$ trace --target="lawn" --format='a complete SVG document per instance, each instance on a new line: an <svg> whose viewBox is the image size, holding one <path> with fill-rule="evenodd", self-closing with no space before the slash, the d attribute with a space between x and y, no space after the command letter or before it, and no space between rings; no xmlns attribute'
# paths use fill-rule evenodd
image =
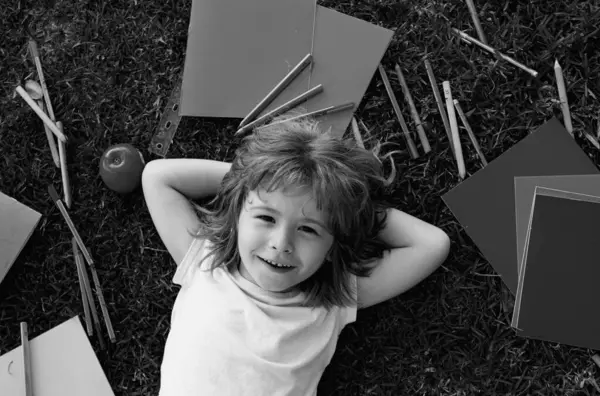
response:
<svg viewBox="0 0 600 396"><path fill-rule="evenodd" d="M356 114L372 130L375 138L392 143L383 150L401 150L394 158L398 174L388 199L393 206L442 227L453 241L449 259L430 278L400 297L359 312L358 321L343 330L336 353L318 388L325 395L600 395L595 379L599 375L589 350L517 337L510 325L512 300L504 285L440 199L443 194L460 182L422 60L428 54L440 85L446 79L452 83L454 97L460 101L488 160L493 160L553 116L562 120L553 69L554 59L559 59L565 74L577 142L596 163L599 152L580 134L584 129L595 135L600 87L598 54L600 9L596 1L531 0L476 1L489 44L539 72L536 78L449 34L452 26L477 36L465 0L361 1L318 1L322 5L396 31L383 61L411 131L416 131L393 71L394 62L400 63L422 119L434 125L429 135L433 151L411 161L381 79L376 72ZM131 143L141 150L148 161L155 158L146 150L184 61L191 1L2 1L0 82L0 190L44 214L36 231L0 288L0 354L20 345L19 321L27 321L33 337L78 314L83 316L69 230L46 190L49 183L61 191L60 172L53 164L40 120L14 92L15 87L34 75L35 67L28 57L25 25L36 35L55 112L70 140L67 150L73 197L71 216L94 257L118 341L102 351L95 336L90 339L116 395L156 395L163 347L169 329L170 311L178 289L170 282L175 268L151 222L141 190L122 197L106 189L98 174L99 157L110 144ZM240 119L184 118L167 156L230 160L239 141L232 136ZM462 139L468 176L482 167L463 129Z"/></svg>

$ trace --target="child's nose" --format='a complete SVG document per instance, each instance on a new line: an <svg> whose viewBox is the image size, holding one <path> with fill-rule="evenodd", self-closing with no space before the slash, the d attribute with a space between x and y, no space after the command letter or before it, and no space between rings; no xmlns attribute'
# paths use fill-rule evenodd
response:
<svg viewBox="0 0 600 396"><path fill-rule="evenodd" d="M271 249L286 253L291 253L293 249L292 244L292 239L289 231L280 227L279 229L273 231L271 235L270 241L270 245Z"/></svg>

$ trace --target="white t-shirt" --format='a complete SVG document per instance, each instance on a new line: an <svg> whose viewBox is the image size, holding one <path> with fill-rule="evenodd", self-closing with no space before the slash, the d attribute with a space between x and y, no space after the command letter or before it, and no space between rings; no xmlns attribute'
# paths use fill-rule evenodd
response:
<svg viewBox="0 0 600 396"><path fill-rule="evenodd" d="M199 270L198 264L208 250L208 242L195 239L176 271L173 282L181 286L172 311L170 331L166 341L161 371L161 384L159 396L183 396L200 395L223 396L314 396L322 374L334 354L339 334L345 325L356 320L357 307L336 307L328 311L323 308L302 307L303 295L297 292L273 293L266 291L242 277L238 270L230 272L222 266L212 272ZM352 275L353 289L356 290L356 277ZM208 259L201 266L208 269Z"/></svg>

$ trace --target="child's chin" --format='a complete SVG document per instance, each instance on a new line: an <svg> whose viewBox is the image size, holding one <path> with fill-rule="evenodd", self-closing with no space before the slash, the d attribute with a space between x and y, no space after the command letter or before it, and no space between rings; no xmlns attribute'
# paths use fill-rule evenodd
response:
<svg viewBox="0 0 600 396"><path fill-rule="evenodd" d="M263 290L274 293L285 293L294 290L295 286L285 285L276 285L270 284L266 283L268 284L259 284L259 285Z"/></svg>

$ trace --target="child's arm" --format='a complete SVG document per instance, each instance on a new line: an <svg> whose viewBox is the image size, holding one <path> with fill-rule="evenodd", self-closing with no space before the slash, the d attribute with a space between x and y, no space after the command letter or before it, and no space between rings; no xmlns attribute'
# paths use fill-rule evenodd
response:
<svg viewBox="0 0 600 396"><path fill-rule="evenodd" d="M151 161L147 167L152 165L152 173L159 177L164 183L173 188L186 197L192 199L196 199L210 197L216 195L220 187L221 182L224 176L231 168L231 163L201 159L175 158L177 159L160 159Z"/></svg>
<svg viewBox="0 0 600 396"><path fill-rule="evenodd" d="M181 262L193 239L188 232L194 232L199 227L199 220L189 199L196 199L216 195L224 175L230 168L231 164L215 161L196 159L160 159L149 162L144 169L142 176L142 184L144 195L148 209L158 233L167 249L177 265Z"/></svg>
<svg viewBox="0 0 600 396"><path fill-rule="evenodd" d="M358 277L358 308L365 308L392 298L408 290L420 282L434 271L446 258L449 252L450 241L445 232L434 226L396 209L389 209L388 212L386 225L380 234L380 239L390 247L379 261L369 277Z"/></svg>

